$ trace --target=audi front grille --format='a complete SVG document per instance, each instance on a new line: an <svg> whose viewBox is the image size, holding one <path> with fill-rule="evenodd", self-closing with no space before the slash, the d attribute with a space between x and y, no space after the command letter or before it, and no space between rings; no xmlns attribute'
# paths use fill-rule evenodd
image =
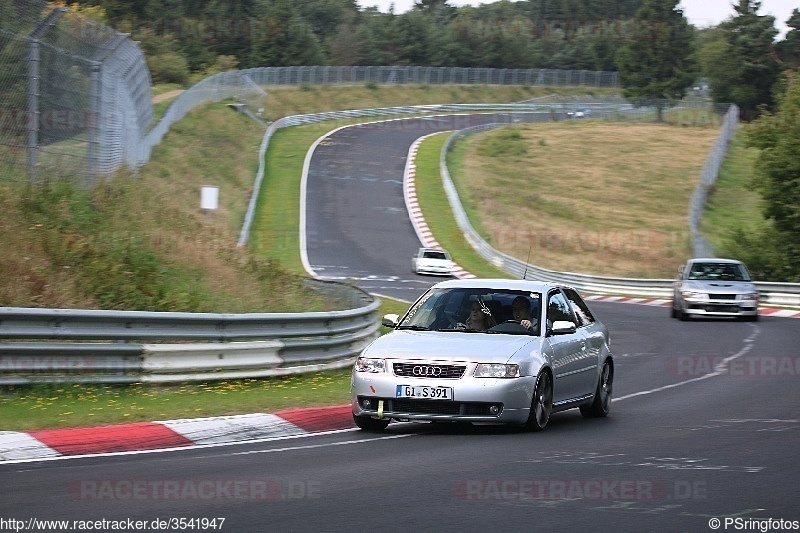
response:
<svg viewBox="0 0 800 533"><path fill-rule="evenodd" d="M466 370L466 365L443 365L429 364L407 363L393 363L393 369L395 376L408 377L446 379L460 379L464 374Z"/></svg>
<svg viewBox="0 0 800 533"><path fill-rule="evenodd" d="M364 411L377 412L378 401L384 401L383 413L400 418L404 415L446 415L494 417L499 417L503 410L503 404L498 402L465 402L384 398L380 398L364 396L358 396L357 401ZM364 405L365 399L370 401L369 408ZM497 413L492 413L492 407L498 409Z"/></svg>

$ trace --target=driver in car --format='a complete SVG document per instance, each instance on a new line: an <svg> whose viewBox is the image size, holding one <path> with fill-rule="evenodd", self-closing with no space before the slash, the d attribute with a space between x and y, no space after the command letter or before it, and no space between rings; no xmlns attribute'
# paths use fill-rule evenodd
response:
<svg viewBox="0 0 800 533"><path fill-rule="evenodd" d="M514 320L520 323L523 328L530 330L532 330L534 323L531 314L530 302L523 296L517 296L512 302L512 315Z"/></svg>

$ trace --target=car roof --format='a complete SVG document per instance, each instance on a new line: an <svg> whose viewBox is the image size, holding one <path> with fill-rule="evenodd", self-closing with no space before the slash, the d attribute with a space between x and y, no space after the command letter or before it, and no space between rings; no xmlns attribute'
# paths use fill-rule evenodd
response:
<svg viewBox="0 0 800 533"><path fill-rule="evenodd" d="M569 287L565 285L551 282L546 282L535 280L504 279L488 278L471 278L469 279L458 279L443 281L434 285L433 288L485 288L496 289L519 290L538 292L545 292L551 288L558 287Z"/></svg>
<svg viewBox="0 0 800 533"><path fill-rule="evenodd" d="M721 263L740 264L744 264L738 260L719 258L694 258L689 260L689 263Z"/></svg>

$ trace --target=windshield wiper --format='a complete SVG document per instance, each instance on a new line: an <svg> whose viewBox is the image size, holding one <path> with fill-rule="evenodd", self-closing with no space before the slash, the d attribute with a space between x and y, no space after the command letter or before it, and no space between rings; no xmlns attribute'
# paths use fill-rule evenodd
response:
<svg viewBox="0 0 800 533"><path fill-rule="evenodd" d="M401 330L405 330L424 331L428 331L431 329L429 328L424 326L418 325L402 325L404 326L399 326L395 329Z"/></svg>

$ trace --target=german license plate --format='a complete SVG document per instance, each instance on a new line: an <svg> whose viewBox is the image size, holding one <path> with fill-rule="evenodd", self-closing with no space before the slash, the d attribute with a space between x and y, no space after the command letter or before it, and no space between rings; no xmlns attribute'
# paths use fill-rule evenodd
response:
<svg viewBox="0 0 800 533"><path fill-rule="evenodd" d="M427 399L444 400L453 400L453 390L451 387L431 386L419 386L397 385L396 390L396 398L403 398Z"/></svg>

